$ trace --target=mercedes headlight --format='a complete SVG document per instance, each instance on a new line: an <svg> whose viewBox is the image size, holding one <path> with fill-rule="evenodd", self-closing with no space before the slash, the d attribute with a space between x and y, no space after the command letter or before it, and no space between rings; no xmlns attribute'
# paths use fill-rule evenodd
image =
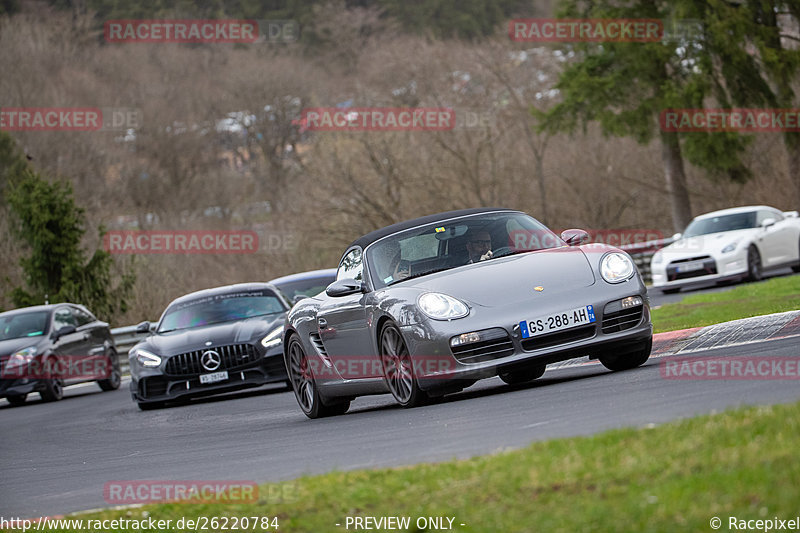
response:
<svg viewBox="0 0 800 533"><path fill-rule="evenodd" d="M136 359L142 366L147 367L156 367L160 365L162 361L162 358L145 350L137 349L136 352Z"/></svg>
<svg viewBox="0 0 800 533"><path fill-rule="evenodd" d="M623 253L615 252L606 254L601 260L600 265L600 273L604 280L610 283L618 283L626 280L633 276L635 270L635 266L629 257Z"/></svg>
<svg viewBox="0 0 800 533"><path fill-rule="evenodd" d="M283 331L283 325L272 330L268 335L264 337L261 341L262 346L268 349L280 345L281 341L281 335Z"/></svg>
<svg viewBox="0 0 800 533"><path fill-rule="evenodd" d="M439 293L426 293L418 298L418 306L424 314L433 319L440 320L449 320L461 318L465 316L469 313L469 309L467 305L459 300L450 296Z"/></svg>

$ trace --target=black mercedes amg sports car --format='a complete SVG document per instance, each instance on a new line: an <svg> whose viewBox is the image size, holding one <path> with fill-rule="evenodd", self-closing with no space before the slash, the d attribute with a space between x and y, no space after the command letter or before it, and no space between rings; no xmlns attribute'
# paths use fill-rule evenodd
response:
<svg viewBox="0 0 800 533"><path fill-rule="evenodd" d="M168 400L185 399L259 386L269 383L286 381L287 377L282 359L281 335L286 314L290 306L275 286L265 283L245 283L203 290L183 296L170 303L155 328L148 321L137 325L137 331L152 333L129 351L131 378L130 390L133 398L143 410L161 407Z"/></svg>
<svg viewBox="0 0 800 533"><path fill-rule="evenodd" d="M515 210L482 208L441 213L392 225L359 238L346 249L339 264L337 279L319 296L300 300L288 314L283 340L286 366L298 403L310 418L345 413L352 399L360 395L390 393L404 407L418 406L433 397L461 390L482 378L497 376L512 385L541 377L547 364L583 356L595 358L612 371L637 367L649 359L652 343L652 328L646 289L631 258L624 252L608 245L584 244L589 234L580 230L567 230L559 237L529 215Z"/></svg>

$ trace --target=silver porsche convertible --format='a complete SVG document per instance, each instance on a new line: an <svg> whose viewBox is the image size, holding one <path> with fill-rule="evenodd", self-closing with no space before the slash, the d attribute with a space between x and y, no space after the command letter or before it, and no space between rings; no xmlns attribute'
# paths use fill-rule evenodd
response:
<svg viewBox="0 0 800 533"><path fill-rule="evenodd" d="M517 210L480 208L448 212L398 223L360 237L347 248L339 264L336 279L321 295L301 300L288 314L283 336L285 364L300 408L310 419L345 413L356 396L390 393L402 407L415 407L439 396L463 390L480 379L497 376L509 384L523 383L542 376L548 364L584 356L597 359L611 371L630 369L646 363L652 347L652 327L646 289L631 258L621 250L605 245L587 244L588 235L582 230L566 230L559 237L531 216Z"/></svg>

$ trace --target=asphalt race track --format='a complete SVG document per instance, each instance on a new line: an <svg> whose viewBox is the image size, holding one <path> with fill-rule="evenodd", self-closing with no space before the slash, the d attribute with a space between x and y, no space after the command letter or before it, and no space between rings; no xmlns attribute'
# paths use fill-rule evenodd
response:
<svg viewBox="0 0 800 533"><path fill-rule="evenodd" d="M34 394L26 407L16 408L0 401L1 445L3 480L0 490L0 515L30 518L104 506L103 484L116 480L252 480L260 482L293 478L301 474L447 460L524 446L531 441L588 434L623 426L640 427L741 405L781 403L800 399L798 380L669 380L662 378L659 365L670 357L652 359L642 368L614 374L595 364L548 371L543 378L525 386L509 387L494 377L432 406L408 410L397 408L388 395L357 399L346 416L314 421L306 419L297 406L293 395L282 388L262 389L151 412L141 412L130 399L126 381L118 392L103 393L93 384L67 389L64 401L42 404ZM800 356L800 337L782 339L691 353L691 357L718 356Z"/></svg>

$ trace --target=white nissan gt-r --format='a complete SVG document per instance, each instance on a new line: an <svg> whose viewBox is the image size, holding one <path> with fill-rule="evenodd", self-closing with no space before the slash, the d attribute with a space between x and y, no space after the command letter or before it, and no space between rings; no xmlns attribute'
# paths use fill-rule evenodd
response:
<svg viewBox="0 0 800 533"><path fill-rule="evenodd" d="M712 282L725 282L745 279L760 280L765 271L788 267L800 273L800 219L797 211L782 212L769 206L746 206L712 212L694 218L677 240L653 255L651 262L653 287L666 293L677 292L680 288Z"/></svg>

